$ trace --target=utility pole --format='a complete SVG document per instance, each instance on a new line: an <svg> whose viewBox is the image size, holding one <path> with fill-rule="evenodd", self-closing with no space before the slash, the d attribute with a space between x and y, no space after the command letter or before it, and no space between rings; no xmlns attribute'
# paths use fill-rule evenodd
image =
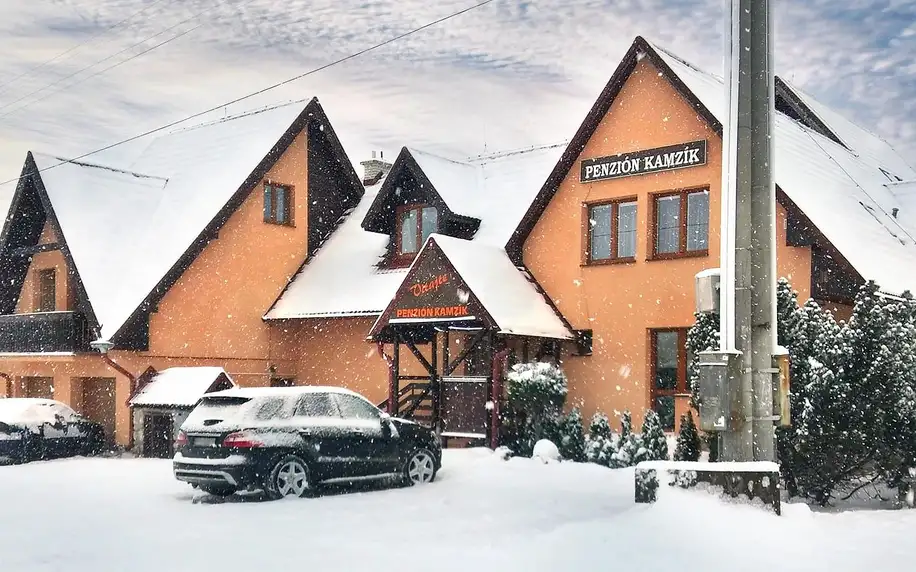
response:
<svg viewBox="0 0 916 572"><path fill-rule="evenodd" d="M725 87L727 112L724 123L722 195L720 310L721 322L721 351L701 354L700 407L701 427L720 432L720 458L729 461L776 461L774 422L780 419L773 409L779 370L776 363L775 212L774 149L773 144L775 108L771 0L725 0L727 18L725 29L726 61Z"/></svg>

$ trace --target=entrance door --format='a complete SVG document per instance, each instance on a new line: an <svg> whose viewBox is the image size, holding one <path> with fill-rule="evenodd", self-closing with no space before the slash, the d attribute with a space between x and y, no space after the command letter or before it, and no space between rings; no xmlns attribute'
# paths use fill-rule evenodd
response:
<svg viewBox="0 0 916 572"><path fill-rule="evenodd" d="M488 393L489 377L466 377L456 376L441 378L441 405L442 435L448 437L487 438L487 427L489 412L486 407L489 397Z"/></svg>
<svg viewBox="0 0 916 572"><path fill-rule="evenodd" d="M115 380L111 378L84 378L82 384L82 407L84 415L90 419L101 424L105 430L106 442L110 445L114 443L116 422L115 389Z"/></svg>
<svg viewBox="0 0 916 572"><path fill-rule="evenodd" d="M172 437L173 421L170 414L145 413L143 425L143 454L145 457L162 458L170 458L173 456L172 447L173 442Z"/></svg>
<svg viewBox="0 0 916 572"><path fill-rule="evenodd" d="M25 397L32 398L36 398L53 399L53 377L27 377L25 380Z"/></svg>

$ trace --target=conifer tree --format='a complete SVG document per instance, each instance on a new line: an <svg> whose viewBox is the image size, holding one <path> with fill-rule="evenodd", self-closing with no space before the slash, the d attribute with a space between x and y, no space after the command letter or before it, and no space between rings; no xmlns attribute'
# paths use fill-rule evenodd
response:
<svg viewBox="0 0 916 572"><path fill-rule="evenodd" d="M680 425L674 457L674 461L698 461L700 454L700 437L691 412L689 410L681 419Z"/></svg>
<svg viewBox="0 0 916 572"><path fill-rule="evenodd" d="M669 452L666 437L658 416L654 410L648 410L645 414L641 435L644 447L648 451L644 460L669 460Z"/></svg>

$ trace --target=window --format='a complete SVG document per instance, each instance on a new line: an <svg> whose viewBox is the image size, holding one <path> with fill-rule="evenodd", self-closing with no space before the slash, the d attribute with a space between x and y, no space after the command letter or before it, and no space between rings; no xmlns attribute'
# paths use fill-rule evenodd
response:
<svg viewBox="0 0 916 572"><path fill-rule="evenodd" d="M376 407L364 400L352 395L342 394L336 395L337 401L341 414L345 418L353 418L367 420L376 420L380 418L380 412Z"/></svg>
<svg viewBox="0 0 916 572"><path fill-rule="evenodd" d="M287 186L272 184L264 184L264 221L269 223L283 225L292 225L292 188Z"/></svg>
<svg viewBox="0 0 916 572"><path fill-rule="evenodd" d="M679 394L685 394L689 392L686 381L688 368L688 363L692 357L688 355L686 347L686 329L656 330L651 332L651 354L652 358L651 385L651 406L658 414L663 428L668 431L673 431L675 424L675 396Z"/></svg>
<svg viewBox="0 0 916 572"><path fill-rule="evenodd" d="M628 200L588 206L588 261L593 263L634 260L636 253L636 220L637 204L635 200Z"/></svg>
<svg viewBox="0 0 916 572"><path fill-rule="evenodd" d="M709 196L708 190L693 190L656 196L654 202L654 258L668 258L689 255L704 255L708 252Z"/></svg>
<svg viewBox="0 0 916 572"><path fill-rule="evenodd" d="M56 308L56 269L45 269L38 271L38 277L36 299L36 312L53 312Z"/></svg>
<svg viewBox="0 0 916 572"><path fill-rule="evenodd" d="M429 235L438 231L438 213L435 207L420 205L413 205L399 209L398 218L397 255L412 255L417 253Z"/></svg>
<svg viewBox="0 0 916 572"><path fill-rule="evenodd" d="M300 401L297 407L296 416L313 417L339 417L336 406L332 400L330 395L326 393L307 393Z"/></svg>
<svg viewBox="0 0 916 572"><path fill-rule="evenodd" d="M255 413L255 418L259 420L270 420L288 417L284 413L285 400L281 398L268 398L258 404Z"/></svg>

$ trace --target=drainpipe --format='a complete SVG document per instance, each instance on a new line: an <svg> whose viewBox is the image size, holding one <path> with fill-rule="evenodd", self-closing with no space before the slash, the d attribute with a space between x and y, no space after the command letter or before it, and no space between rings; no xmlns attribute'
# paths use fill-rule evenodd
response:
<svg viewBox="0 0 916 572"><path fill-rule="evenodd" d="M135 390L136 382L137 378L129 371L117 363L109 357L107 352L114 346L109 340L98 339L90 343L91 347L99 352L103 360L111 368L128 378L129 382L129 394L132 395ZM128 418L129 432L128 449L132 449L134 445L134 428L133 415L128 406Z"/></svg>
<svg viewBox="0 0 916 572"><path fill-rule="evenodd" d="M389 415L394 416L397 405L397 396L395 393L395 379L394 362L393 358L385 353L383 347L383 342L379 341L377 344L377 351L380 357L384 359L388 367L388 393L387 408Z"/></svg>
<svg viewBox="0 0 916 572"><path fill-rule="evenodd" d="M494 355L492 366L492 388L490 413L491 417L490 425L491 429L490 442L490 448L494 450L498 447L499 443L500 413L500 406L502 398L502 375L503 367L510 351L509 348L504 348Z"/></svg>

